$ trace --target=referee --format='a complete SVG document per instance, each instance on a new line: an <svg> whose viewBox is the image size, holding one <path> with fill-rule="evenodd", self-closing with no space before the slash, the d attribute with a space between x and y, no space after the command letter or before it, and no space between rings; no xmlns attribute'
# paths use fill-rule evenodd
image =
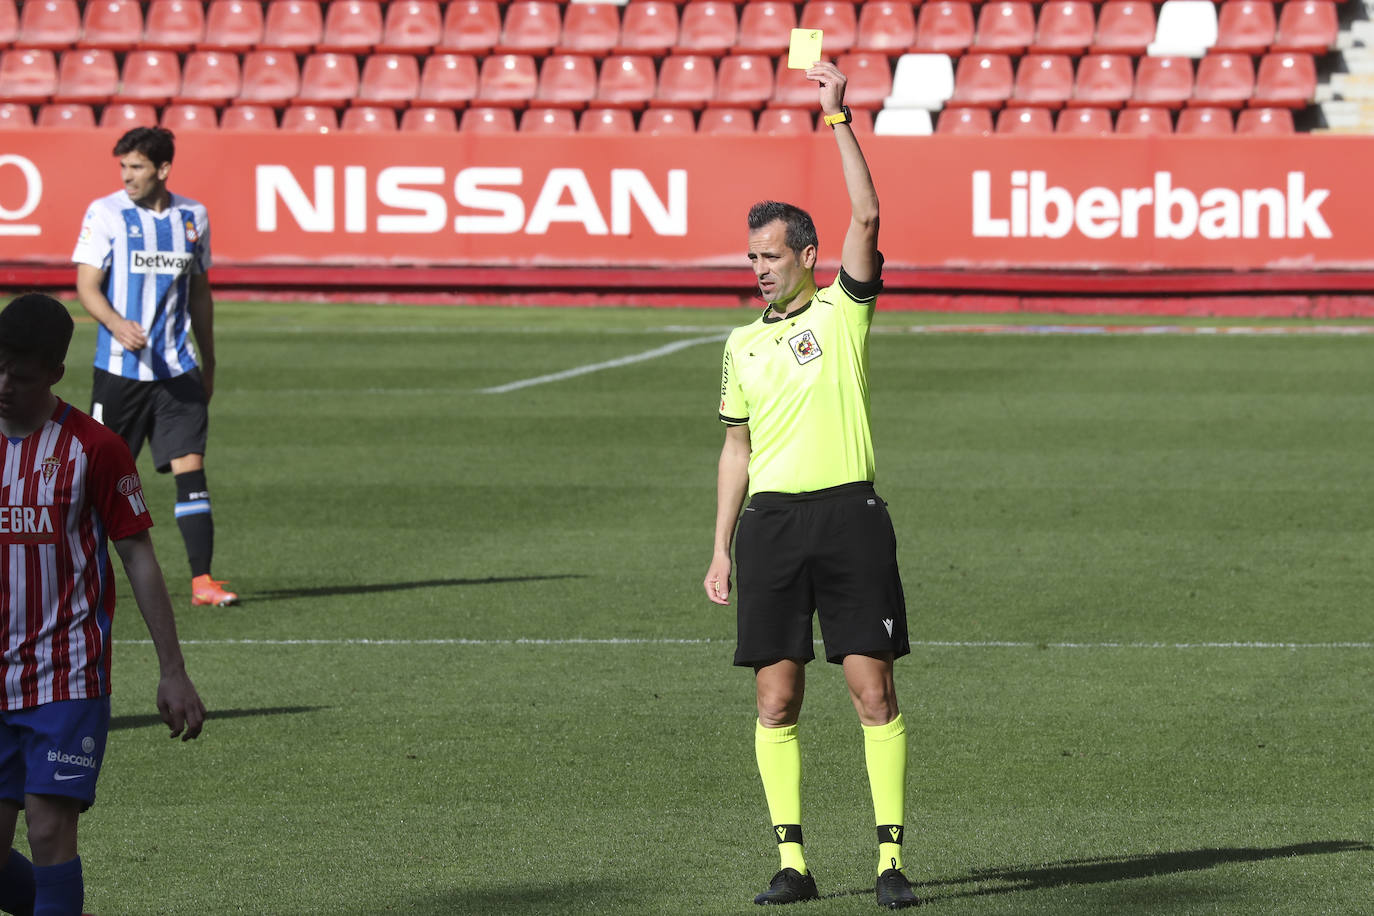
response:
<svg viewBox="0 0 1374 916"><path fill-rule="evenodd" d="M869 415L867 338L881 284L877 193L843 103L846 78L832 63L821 62L808 69L805 77L817 83L825 122L833 126L852 212L835 284L819 290L814 277L818 240L811 216L793 205L770 201L757 204L748 213L748 252L766 308L757 320L732 332L724 350L719 417L727 427L719 463L713 556L703 584L710 601L728 605L733 539L739 589L736 665L754 668L758 716L754 747L782 866L756 904L786 904L820 896L803 854L798 729L807 662L814 658L811 615L819 615L827 661L841 664L862 728L878 841L876 895L879 906L895 909L919 904L902 869L907 746L893 680L893 660L909 652L903 593L896 561L895 536L885 503L873 490L874 464Z"/></svg>

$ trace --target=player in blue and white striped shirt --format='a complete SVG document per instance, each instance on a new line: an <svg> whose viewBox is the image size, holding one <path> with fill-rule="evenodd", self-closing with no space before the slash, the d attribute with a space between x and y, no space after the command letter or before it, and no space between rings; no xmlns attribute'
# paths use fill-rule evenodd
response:
<svg viewBox="0 0 1374 916"><path fill-rule="evenodd" d="M124 437L135 457L147 439L158 472L172 471L177 485L176 519L185 543L192 574L193 605L228 605L238 598L210 577L214 529L204 463L214 373L213 302L207 272L211 264L209 217L205 206L166 189L174 153L174 135L164 128L138 127L124 134L114 147L125 189L94 201L87 210L72 260L77 264L77 293L82 306L99 323L91 415Z"/></svg>

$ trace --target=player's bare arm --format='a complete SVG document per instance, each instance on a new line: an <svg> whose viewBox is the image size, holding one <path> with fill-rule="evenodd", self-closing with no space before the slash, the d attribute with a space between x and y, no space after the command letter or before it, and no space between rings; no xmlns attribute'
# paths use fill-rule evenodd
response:
<svg viewBox="0 0 1374 916"><path fill-rule="evenodd" d="M170 727L172 738L181 735L183 741L193 739L201 733L206 714L206 710L186 670L177 634L171 601L149 532L145 530L134 535L115 541L115 547L122 561L136 600L154 645L159 664L160 678L157 693L157 705L161 718Z"/></svg>
<svg viewBox="0 0 1374 916"><path fill-rule="evenodd" d="M207 274L196 274L191 276L190 293L188 304L192 332L195 338L207 403L212 395L216 361L213 330L213 298Z"/></svg>
<svg viewBox="0 0 1374 916"><path fill-rule="evenodd" d="M724 444L718 464L717 507L713 555L703 583L707 596L712 602L722 605L728 604L732 566L731 549L735 528L748 487L748 467L751 449L748 425L727 426Z"/></svg>
<svg viewBox="0 0 1374 916"><path fill-rule="evenodd" d="M836 124L833 129L841 158L843 175L851 206L851 219L842 248L841 264L850 277L859 282L870 282L878 277L880 269L877 251L879 212L877 193L865 159L850 124ZM822 61L810 68L805 75L820 84L820 104L825 115L836 114L842 110L846 79L833 63Z"/></svg>
<svg viewBox="0 0 1374 916"><path fill-rule="evenodd" d="M136 351L147 345L147 334L139 323L129 320L118 314L102 291L106 272L103 268L87 264L77 264L77 292L79 301L87 313L106 328L126 350Z"/></svg>

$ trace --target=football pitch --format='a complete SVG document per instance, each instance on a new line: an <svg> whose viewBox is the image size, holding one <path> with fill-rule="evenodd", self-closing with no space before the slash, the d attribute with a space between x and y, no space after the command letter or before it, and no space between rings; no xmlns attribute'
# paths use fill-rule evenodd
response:
<svg viewBox="0 0 1374 916"><path fill-rule="evenodd" d="M123 577L115 627L114 720L97 804L81 821L88 911L97 914L745 914L778 865L753 756L752 676L732 666L734 611L708 604L699 585L709 559L721 426L715 416L723 334L750 311L504 308L218 303L218 373L207 464L217 523L216 574L242 595L235 609L191 608L185 558L172 516L173 484L139 458L190 670L212 714L199 741L170 742L154 711L155 658ZM880 313L870 351L878 482L897 527L914 650L896 669L910 741L906 868L931 912L950 914L1353 914L1374 912L1374 337L1329 335L912 333L932 316ZM815 663L802 722L804 832L823 900L794 908L799 914L873 913L874 830L859 727L837 669ZM80 323L60 395L87 408L94 325Z"/></svg>

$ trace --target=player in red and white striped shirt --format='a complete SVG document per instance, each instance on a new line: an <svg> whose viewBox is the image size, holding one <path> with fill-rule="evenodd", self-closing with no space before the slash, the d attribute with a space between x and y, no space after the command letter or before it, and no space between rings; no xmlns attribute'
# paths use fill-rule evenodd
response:
<svg viewBox="0 0 1374 916"><path fill-rule="evenodd" d="M64 305L47 296L28 293L0 311L0 850L11 849L0 865L0 910L13 913L80 914L84 890L77 841L78 815L93 803L110 719L110 646L115 582L107 544L114 542L157 652L161 674L156 701L162 718L183 741L199 735L206 712L185 669L168 594L148 530L152 525L133 460L122 438L58 398L51 389L61 378L74 324ZM19 808L25 808L33 864L12 847Z"/></svg>

